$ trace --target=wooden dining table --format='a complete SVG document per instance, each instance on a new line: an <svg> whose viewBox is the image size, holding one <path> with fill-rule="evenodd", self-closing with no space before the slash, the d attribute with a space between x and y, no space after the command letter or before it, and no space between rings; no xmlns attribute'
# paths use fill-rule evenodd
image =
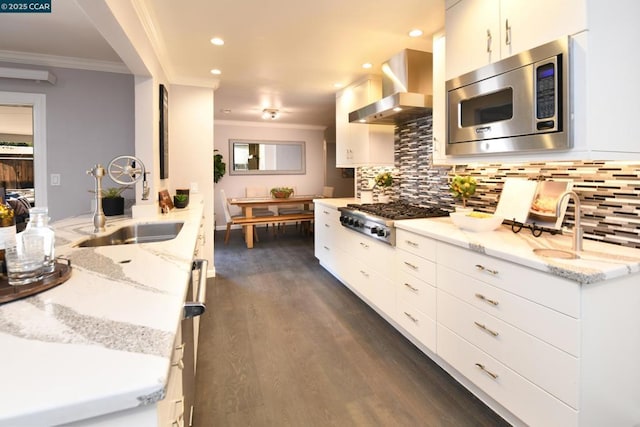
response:
<svg viewBox="0 0 640 427"><path fill-rule="evenodd" d="M229 204L240 207L245 218L253 218L253 208L260 207L291 205L303 205L305 210L309 210L310 206L314 199L322 198L322 196L316 195L294 195L288 198L256 197L237 197L228 199ZM254 241L254 224L247 224L243 226L244 228L244 235L247 248L253 248ZM274 214L273 220L277 222L277 215Z"/></svg>

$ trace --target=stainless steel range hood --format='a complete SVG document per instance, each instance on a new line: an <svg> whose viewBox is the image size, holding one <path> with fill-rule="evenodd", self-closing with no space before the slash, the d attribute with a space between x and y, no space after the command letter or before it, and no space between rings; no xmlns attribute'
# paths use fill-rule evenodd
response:
<svg viewBox="0 0 640 427"><path fill-rule="evenodd" d="M431 114L433 102L432 91L432 54L428 52L406 49L391 58L382 65L383 76L382 80L383 86L383 98L379 101L349 113L349 122L354 123L377 124L396 125Z"/></svg>

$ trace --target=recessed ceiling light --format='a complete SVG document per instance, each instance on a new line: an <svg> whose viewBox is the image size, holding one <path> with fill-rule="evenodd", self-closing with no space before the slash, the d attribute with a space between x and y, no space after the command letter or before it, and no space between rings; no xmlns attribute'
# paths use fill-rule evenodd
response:
<svg viewBox="0 0 640 427"><path fill-rule="evenodd" d="M215 37L210 40L210 42L213 44L217 46L221 46L224 45L224 40L220 38L216 37Z"/></svg>
<svg viewBox="0 0 640 427"><path fill-rule="evenodd" d="M215 75L219 75L221 74L221 70L217 69L213 69L209 72L211 72L211 74Z"/></svg>
<svg viewBox="0 0 640 427"><path fill-rule="evenodd" d="M412 37L419 37L423 35L423 31L419 29L413 29L409 31L409 36Z"/></svg>
<svg viewBox="0 0 640 427"><path fill-rule="evenodd" d="M333 87L334 86L336 88L340 88L344 86L344 84L342 83L334 83Z"/></svg>
<svg viewBox="0 0 640 427"><path fill-rule="evenodd" d="M367 69L368 69L372 68L372 64L370 63L364 63L363 65L362 63L362 68Z"/></svg>

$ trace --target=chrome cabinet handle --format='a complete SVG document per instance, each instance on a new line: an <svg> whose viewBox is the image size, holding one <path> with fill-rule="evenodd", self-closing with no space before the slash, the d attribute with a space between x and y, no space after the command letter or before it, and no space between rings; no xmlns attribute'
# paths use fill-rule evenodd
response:
<svg viewBox="0 0 640 427"><path fill-rule="evenodd" d="M418 266L414 265L413 264L406 261L404 261L404 264L410 268L414 270L418 270Z"/></svg>
<svg viewBox="0 0 640 427"><path fill-rule="evenodd" d="M486 48L487 53L491 53L491 46L492 38L490 29L487 29L487 50Z"/></svg>
<svg viewBox="0 0 640 427"><path fill-rule="evenodd" d="M323 210L323 213L328 215L331 213L329 211Z"/></svg>
<svg viewBox="0 0 640 427"><path fill-rule="evenodd" d="M404 312L404 313L409 319L415 323L418 323L418 319L417 319L410 314L406 312Z"/></svg>
<svg viewBox="0 0 640 427"><path fill-rule="evenodd" d="M419 247L419 244L411 241L409 240L405 240L405 243L408 245L416 248Z"/></svg>
<svg viewBox="0 0 640 427"><path fill-rule="evenodd" d="M496 379L498 378L498 375L486 369L484 365L479 363L475 363L476 366L480 369L486 373L495 380Z"/></svg>
<svg viewBox="0 0 640 427"><path fill-rule="evenodd" d="M505 43L506 45L510 45L511 43L511 28L509 24L509 20L507 18L505 21Z"/></svg>
<svg viewBox="0 0 640 427"><path fill-rule="evenodd" d="M206 274L208 263L207 259L198 259L193 261L192 267L192 271L200 270L200 274L198 284L197 297L197 301L189 301L184 303L184 310L183 319L191 318L201 316L206 310L206 306L205 302L206 296L206 281L207 279Z"/></svg>
<svg viewBox="0 0 640 427"><path fill-rule="evenodd" d="M477 293L476 292L475 297L490 304L494 306L496 306L500 303L497 301L486 298L484 295Z"/></svg>
<svg viewBox="0 0 640 427"><path fill-rule="evenodd" d="M326 246L323 246L325 250L330 250L330 248Z"/></svg>
<svg viewBox="0 0 640 427"><path fill-rule="evenodd" d="M324 225L326 228L330 228L330 225L325 223Z"/></svg>
<svg viewBox="0 0 640 427"><path fill-rule="evenodd" d="M369 275L366 271L362 270L360 270L360 273L364 276L368 278L369 276Z"/></svg>
<svg viewBox="0 0 640 427"><path fill-rule="evenodd" d="M481 271L485 271L489 273L494 275L498 275L500 273L496 270L489 269L480 264L477 264L475 265L476 269L477 269Z"/></svg>
<svg viewBox="0 0 640 427"><path fill-rule="evenodd" d="M417 293L419 290L419 289L415 287L408 283L404 283L404 286L408 288L412 291Z"/></svg>
<svg viewBox="0 0 640 427"><path fill-rule="evenodd" d="M360 242L360 246L366 249L370 247L366 244L362 242Z"/></svg>
<svg viewBox="0 0 640 427"><path fill-rule="evenodd" d="M488 328L483 324L480 323L476 321L474 321L474 324L484 331L488 333L494 337L496 337L500 334Z"/></svg>

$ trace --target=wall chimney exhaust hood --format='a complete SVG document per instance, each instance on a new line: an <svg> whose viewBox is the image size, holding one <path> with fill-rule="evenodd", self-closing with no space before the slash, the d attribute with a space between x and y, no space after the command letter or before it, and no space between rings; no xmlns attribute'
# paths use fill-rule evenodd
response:
<svg viewBox="0 0 640 427"><path fill-rule="evenodd" d="M433 104L432 77L433 73L432 62L432 53L408 49L407 48L383 63L382 68L383 73L382 82L383 98L379 101L349 113L349 122L355 123L396 125L431 114Z"/></svg>

